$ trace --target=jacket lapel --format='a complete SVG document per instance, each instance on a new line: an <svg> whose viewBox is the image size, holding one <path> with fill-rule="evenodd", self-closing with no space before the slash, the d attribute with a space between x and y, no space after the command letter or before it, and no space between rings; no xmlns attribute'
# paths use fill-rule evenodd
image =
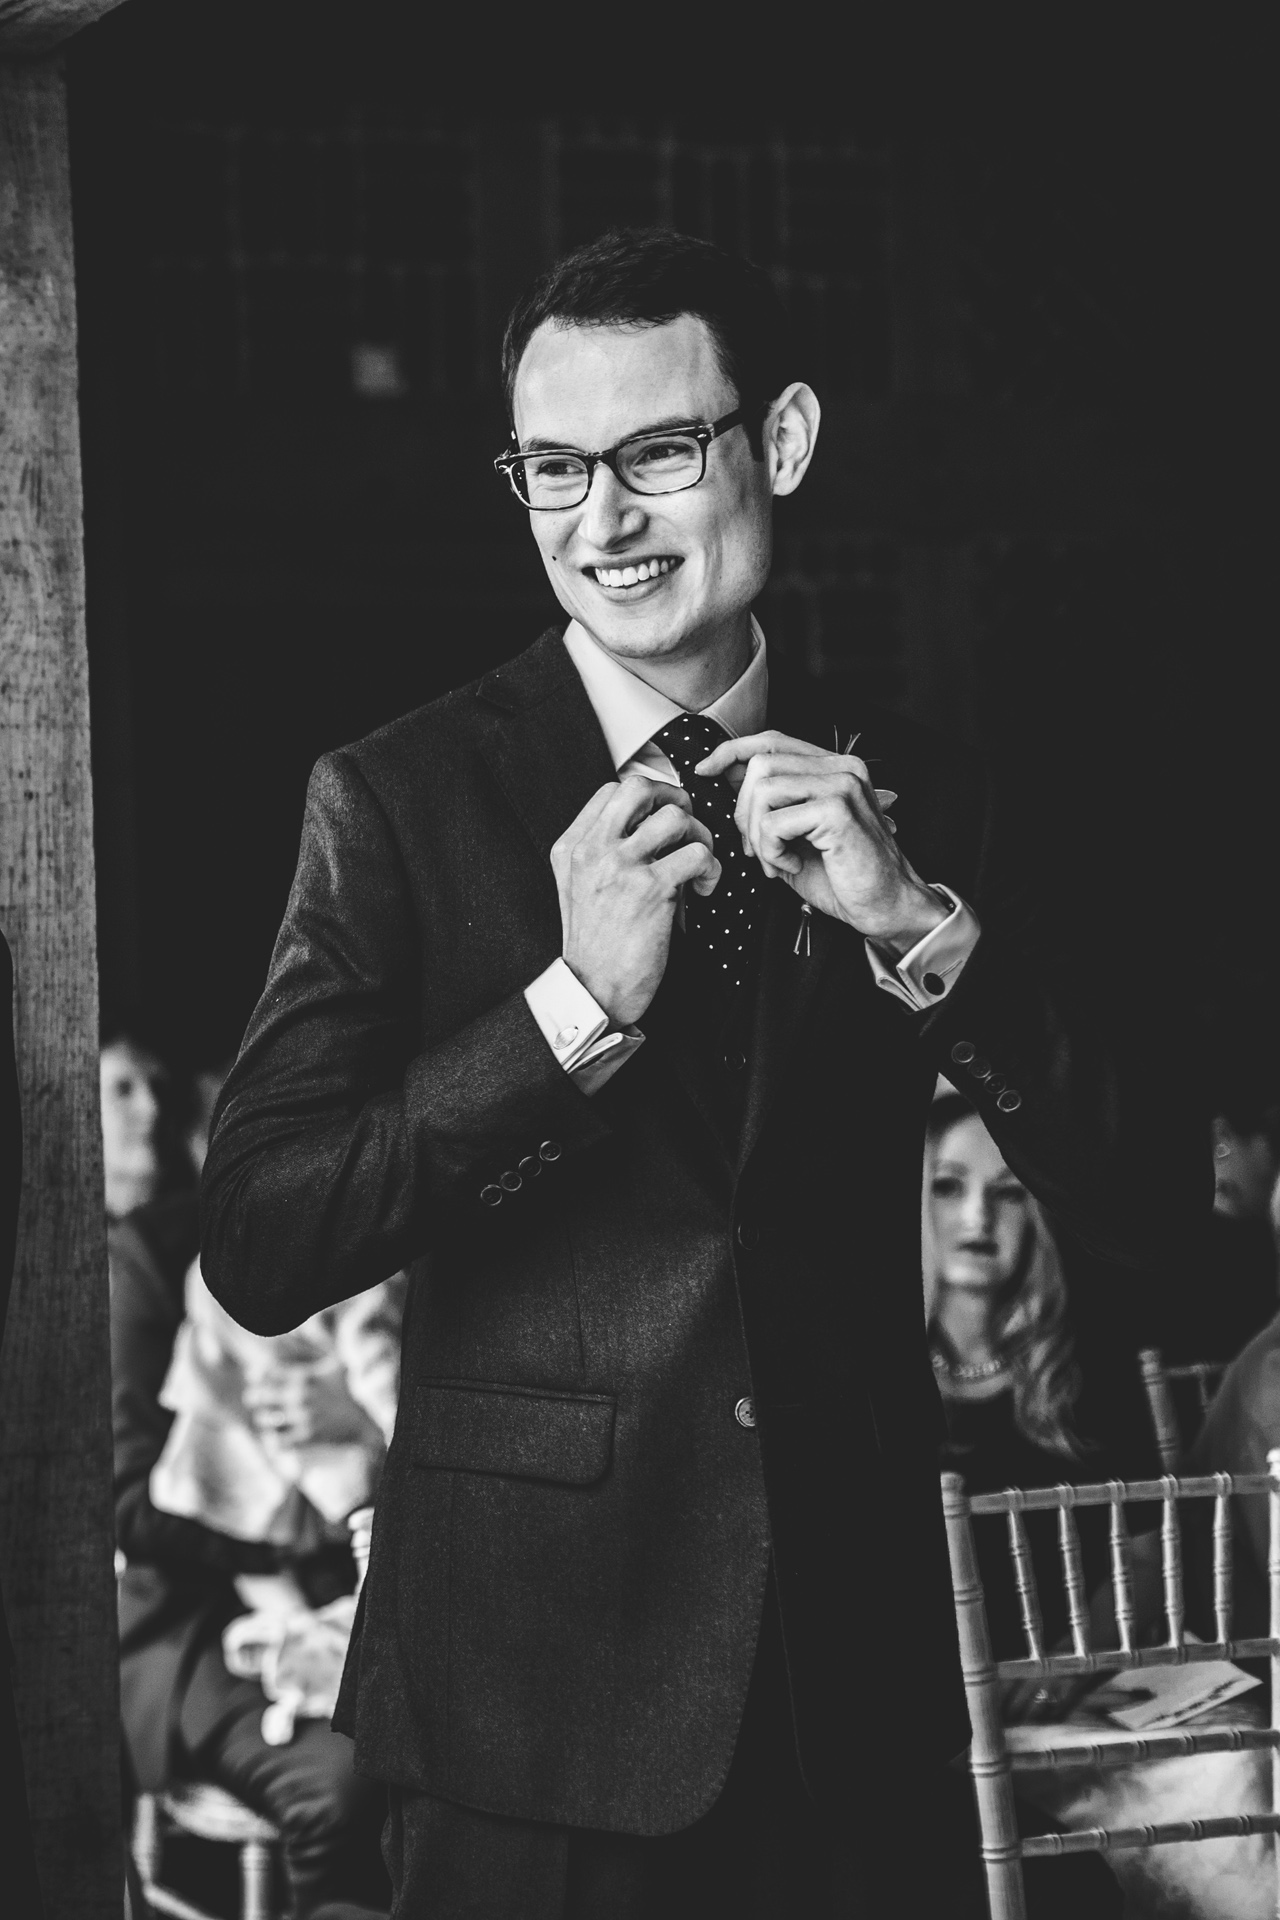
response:
<svg viewBox="0 0 1280 1920"><path fill-rule="evenodd" d="M604 738L582 683L556 629L550 629L522 655L485 675L475 692L484 714L481 748L497 782L544 859L548 861L552 847L599 787L617 777ZM548 865L548 885L554 884Z"/></svg>

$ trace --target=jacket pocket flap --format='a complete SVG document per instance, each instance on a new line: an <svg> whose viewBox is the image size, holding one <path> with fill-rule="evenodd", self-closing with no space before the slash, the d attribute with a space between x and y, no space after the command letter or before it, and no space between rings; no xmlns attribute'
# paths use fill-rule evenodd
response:
<svg viewBox="0 0 1280 1920"><path fill-rule="evenodd" d="M411 1458L415 1466L528 1478L584 1486L598 1482L609 1468L616 1406L612 1396L568 1394L513 1386L429 1380L424 1386L416 1432L411 1445Z"/></svg>

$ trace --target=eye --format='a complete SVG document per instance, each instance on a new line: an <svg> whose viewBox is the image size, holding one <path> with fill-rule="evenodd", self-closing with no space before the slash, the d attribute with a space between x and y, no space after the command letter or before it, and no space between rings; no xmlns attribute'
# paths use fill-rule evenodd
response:
<svg viewBox="0 0 1280 1920"><path fill-rule="evenodd" d="M526 460L525 467L530 477L542 482L564 480L581 477L583 469L581 461L567 455L552 454Z"/></svg>
<svg viewBox="0 0 1280 1920"><path fill-rule="evenodd" d="M950 1175L936 1175L931 1184L931 1189L933 1196L941 1198L949 1198L958 1196L962 1190L962 1185L957 1177Z"/></svg>
<svg viewBox="0 0 1280 1920"><path fill-rule="evenodd" d="M638 468L653 469L673 464L678 465L698 456L696 444L684 438L643 443L634 450L631 457L633 465Z"/></svg>
<svg viewBox="0 0 1280 1920"><path fill-rule="evenodd" d="M994 1189L993 1196L996 1200L1011 1204L1024 1204L1027 1199L1027 1190L1021 1184L1005 1184Z"/></svg>

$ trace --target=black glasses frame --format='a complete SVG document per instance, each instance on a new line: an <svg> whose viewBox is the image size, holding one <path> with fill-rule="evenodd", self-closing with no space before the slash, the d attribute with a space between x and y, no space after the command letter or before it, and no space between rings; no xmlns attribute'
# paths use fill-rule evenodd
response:
<svg viewBox="0 0 1280 1920"><path fill-rule="evenodd" d="M624 489L644 498L664 497L696 487L705 476L709 444L746 420L745 409L739 408L713 422L643 432L628 436L610 449L588 452L573 447L545 448L530 452L514 449L499 456L493 462L495 471L506 476L518 501L529 511L567 511L584 503L589 495L597 466L605 465ZM631 486L622 475L617 461L624 449L644 440L660 440L677 436L694 440L701 451L701 469L696 479L658 494ZM517 478L518 464L529 457L566 455L583 462L586 470L583 493L579 499L556 506L535 506L524 496Z"/></svg>

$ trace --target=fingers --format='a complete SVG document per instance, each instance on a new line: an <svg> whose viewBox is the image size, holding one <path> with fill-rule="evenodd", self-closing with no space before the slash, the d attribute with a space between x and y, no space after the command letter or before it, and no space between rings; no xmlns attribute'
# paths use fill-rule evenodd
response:
<svg viewBox="0 0 1280 1920"><path fill-rule="evenodd" d="M717 746L709 756L695 767L695 772L707 778L720 777L736 764L746 765L756 755L797 754L809 757L823 757L823 750L774 730L765 731L729 739Z"/></svg>
<svg viewBox="0 0 1280 1920"><path fill-rule="evenodd" d="M639 775L632 775L617 784L598 817L598 825L601 831L621 836L632 833L641 822L657 809L678 808L687 815L692 812L692 802L683 788L665 782L653 781Z"/></svg>
<svg viewBox="0 0 1280 1920"><path fill-rule="evenodd" d="M672 805L663 805L644 819L629 837L628 850L640 858L651 858L686 841L701 841L709 850L713 850L713 837L709 828L689 812Z"/></svg>
<svg viewBox="0 0 1280 1920"><path fill-rule="evenodd" d="M599 788L554 844L551 851L552 869L560 874L577 848L594 835L601 834L615 839L625 836L657 806L675 806L687 813L692 809L689 796L679 787L633 775L624 780L611 782Z"/></svg>
<svg viewBox="0 0 1280 1920"><path fill-rule="evenodd" d="M693 839L654 862L652 870L670 890L672 898L680 885L689 883L700 897L706 897L714 891L721 874L721 866L710 849L710 845Z"/></svg>
<svg viewBox="0 0 1280 1920"><path fill-rule="evenodd" d="M777 810L820 801L832 803L845 821L851 818L867 829L883 825L884 818L867 779L865 763L855 757L828 755L805 758L790 754L756 758L749 763L735 806L735 820L747 851L767 860L767 823ZM792 831L782 837L796 838ZM796 870L784 864L783 871Z"/></svg>

